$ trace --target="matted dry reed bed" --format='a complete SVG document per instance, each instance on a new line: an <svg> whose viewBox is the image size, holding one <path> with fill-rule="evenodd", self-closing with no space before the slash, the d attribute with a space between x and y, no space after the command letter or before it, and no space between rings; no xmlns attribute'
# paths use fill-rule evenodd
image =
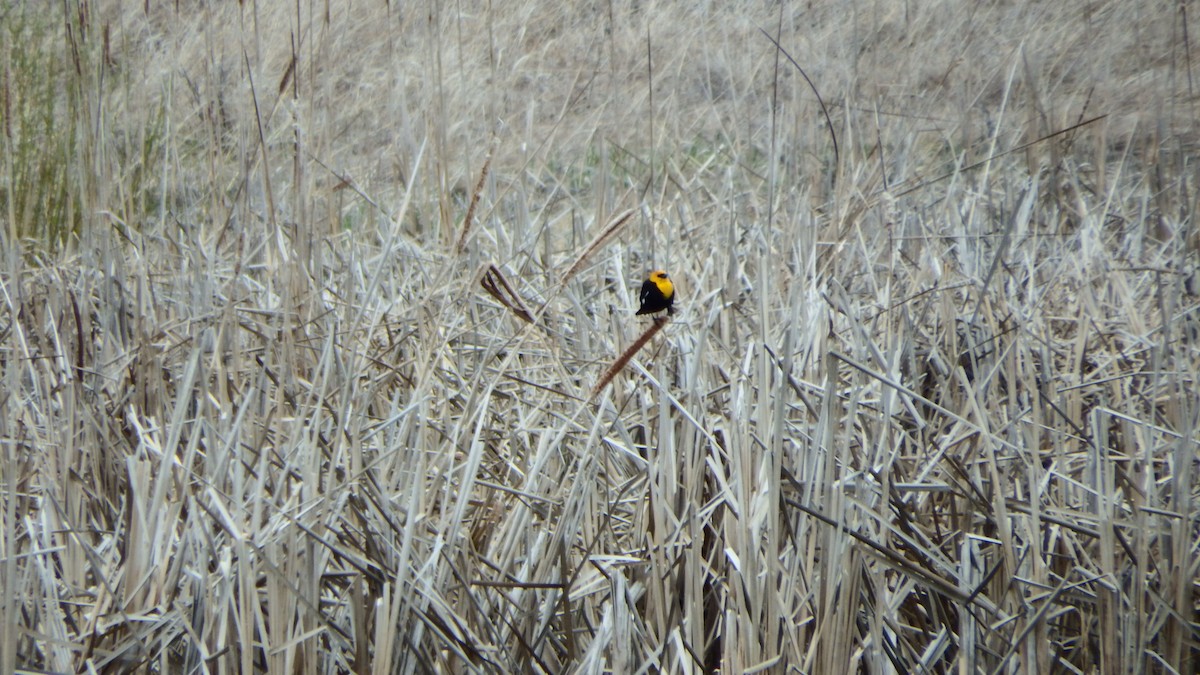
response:
<svg viewBox="0 0 1200 675"><path fill-rule="evenodd" d="M843 15L653 4L584 17L534 1L500 8L334 8L324 17L247 3L176 13L78 5L45 31L70 86L59 94L80 145L55 146L47 131L41 155L7 139L5 239L0 287L0 672L788 672L1196 672L1200 602L1200 314L1193 105L1163 67L1166 52L1189 64L1172 12L1102 2L1087 15L1041 5L1033 18L988 5L966 14L951 2L901 15L847 6ZM634 316L638 284L653 267L668 267L679 296L670 322ZM15 189L40 158L61 159L67 199L20 207ZM772 25L833 105L827 122L758 30ZM10 99L15 139L35 128L28 96ZM9 44L13 91L35 92ZM65 228L38 230L30 213L58 214ZM894 98L862 83L866 73L904 93ZM839 166L826 145L829 123L842 138Z"/></svg>

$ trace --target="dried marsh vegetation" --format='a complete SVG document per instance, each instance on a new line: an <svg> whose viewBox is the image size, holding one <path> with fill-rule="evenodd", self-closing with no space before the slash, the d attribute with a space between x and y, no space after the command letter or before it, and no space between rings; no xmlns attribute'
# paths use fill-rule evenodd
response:
<svg viewBox="0 0 1200 675"><path fill-rule="evenodd" d="M1129 3L770 3L618 2L586 7L530 0L522 3L57 3L6 3L2 31L0 429L0 672L865 672L1195 672L1200 662L1200 305L1194 19L1184 6ZM669 268L680 298L669 324L633 316L638 283L654 267ZM810 88L759 29L778 39L819 89L840 143L835 163L826 120Z"/></svg>

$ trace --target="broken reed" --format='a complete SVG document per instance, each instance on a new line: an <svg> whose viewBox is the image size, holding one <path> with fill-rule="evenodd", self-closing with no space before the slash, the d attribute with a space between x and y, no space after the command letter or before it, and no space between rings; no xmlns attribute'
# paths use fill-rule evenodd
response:
<svg viewBox="0 0 1200 675"><path fill-rule="evenodd" d="M488 264L484 266L480 280L480 285L485 291L520 319L531 324L535 322L531 313L525 305L521 297L510 284L499 268L494 264Z"/></svg>

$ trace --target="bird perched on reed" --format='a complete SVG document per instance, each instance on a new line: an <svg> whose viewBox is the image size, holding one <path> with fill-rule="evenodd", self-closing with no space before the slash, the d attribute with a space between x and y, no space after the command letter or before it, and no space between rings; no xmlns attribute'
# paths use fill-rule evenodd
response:
<svg viewBox="0 0 1200 675"><path fill-rule="evenodd" d="M674 314L674 286L668 274L663 270L654 270L643 283L640 294L640 307L636 315L651 314L666 309L668 314Z"/></svg>

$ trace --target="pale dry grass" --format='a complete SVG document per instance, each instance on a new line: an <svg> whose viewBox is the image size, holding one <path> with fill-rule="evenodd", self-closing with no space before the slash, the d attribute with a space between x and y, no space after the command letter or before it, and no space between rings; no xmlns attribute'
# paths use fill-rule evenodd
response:
<svg viewBox="0 0 1200 675"><path fill-rule="evenodd" d="M637 3L526 3L169 3L163 8L112 2L4 5L3 313L0 317L0 669L69 672L1195 672L1200 658L1200 384L1200 289L1194 209L1197 165L1191 17L1177 7L1126 3L800 3ZM665 325L632 315L643 274L665 266L679 287L678 314ZM777 35L829 104L841 163L813 93L759 29ZM58 60L63 84L36 90L22 65L30 52Z"/></svg>

